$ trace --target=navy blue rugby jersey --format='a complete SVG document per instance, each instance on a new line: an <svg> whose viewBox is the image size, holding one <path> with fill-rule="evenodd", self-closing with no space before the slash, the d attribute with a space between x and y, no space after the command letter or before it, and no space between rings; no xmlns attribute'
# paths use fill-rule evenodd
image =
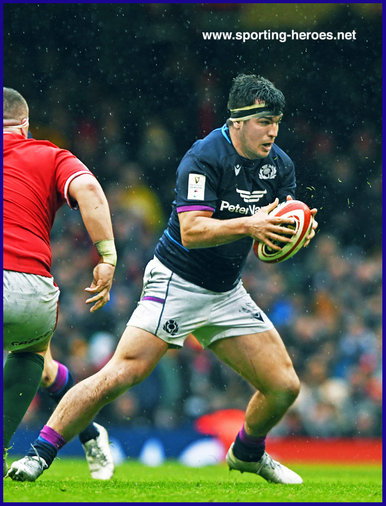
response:
<svg viewBox="0 0 386 506"><path fill-rule="evenodd" d="M244 263L252 245L252 239L248 237L223 245L189 250L182 245L178 215L179 212L203 210L213 211L213 218L223 220L251 215L257 212L261 207L273 202L276 197L285 202L287 195L294 197L296 184L294 166L290 157L274 143L267 158L251 160L240 156L234 148L230 138L228 126L216 129L203 139L196 141L181 160L177 170L176 197L172 205L172 210L167 227L155 248L155 254L164 265L188 281L212 291L219 292L231 290L239 281Z"/></svg>

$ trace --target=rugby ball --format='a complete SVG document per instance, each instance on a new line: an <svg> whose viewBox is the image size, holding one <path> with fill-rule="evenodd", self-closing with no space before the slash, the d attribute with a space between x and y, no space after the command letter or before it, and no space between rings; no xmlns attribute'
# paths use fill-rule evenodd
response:
<svg viewBox="0 0 386 506"><path fill-rule="evenodd" d="M270 216L276 216L286 218L295 218L295 223L293 226L296 233L292 236L293 240L291 243L280 243L275 241L279 246L283 244L282 249L278 251L272 249L263 243L256 241L253 244L253 250L257 258L262 261L268 263L276 263L284 261L296 254L304 244L312 228L312 216L309 207L303 202L296 200L290 200L280 204L270 212Z"/></svg>

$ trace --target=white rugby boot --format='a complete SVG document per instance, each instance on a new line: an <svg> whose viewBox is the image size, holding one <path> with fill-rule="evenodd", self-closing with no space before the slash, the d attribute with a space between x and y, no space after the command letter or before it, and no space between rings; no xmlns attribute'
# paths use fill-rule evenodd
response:
<svg viewBox="0 0 386 506"><path fill-rule="evenodd" d="M243 472L250 472L259 475L266 480L273 483L284 484L302 484L303 482L302 478L297 474L285 466L271 458L270 455L265 452L259 461L255 462L249 462L243 461L234 456L233 450L234 442L229 449L226 456L226 461L230 470L234 469Z"/></svg>
<svg viewBox="0 0 386 506"><path fill-rule="evenodd" d="M114 472L114 463L113 458L109 444L108 434L106 429L102 426L94 422L95 427L99 430L99 435L94 439L88 441L82 445L85 452L86 458L92 478L102 480L109 480L112 476Z"/></svg>
<svg viewBox="0 0 386 506"><path fill-rule="evenodd" d="M48 466L46 462L42 457L38 456L26 456L21 459L17 461L13 462L6 476L15 481L29 481L33 482L39 477Z"/></svg>

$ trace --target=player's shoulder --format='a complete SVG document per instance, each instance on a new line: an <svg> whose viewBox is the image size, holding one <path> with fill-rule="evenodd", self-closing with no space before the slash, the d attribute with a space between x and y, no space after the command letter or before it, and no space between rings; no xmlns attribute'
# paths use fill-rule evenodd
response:
<svg viewBox="0 0 386 506"><path fill-rule="evenodd" d="M58 166L61 162L65 161L73 161L78 159L72 152L65 148L60 147L48 140L42 140L31 138L25 140L28 142L31 142L31 154L34 154L38 157L42 157L43 159L52 160L52 164L53 163Z"/></svg>
<svg viewBox="0 0 386 506"><path fill-rule="evenodd" d="M211 165L216 165L222 162L223 158L228 156L233 153L231 141L227 138L223 127L221 128L217 128L209 133L208 135L203 138L196 141L187 153L188 155Z"/></svg>
<svg viewBox="0 0 386 506"><path fill-rule="evenodd" d="M280 165L282 165L285 167L293 167L293 162L290 156L276 144L273 144L270 155L270 158L275 162Z"/></svg>
<svg viewBox="0 0 386 506"><path fill-rule="evenodd" d="M29 138L25 140L31 147L40 148L53 151L62 151L62 150L66 151L65 149L61 148L55 144L48 140L31 138Z"/></svg>
<svg viewBox="0 0 386 506"><path fill-rule="evenodd" d="M63 150L48 140L44 140L36 139L32 137L26 138L20 135L12 134L8 136L3 136L4 142L3 140L4 149L10 154L15 152L24 153L25 156L54 157Z"/></svg>

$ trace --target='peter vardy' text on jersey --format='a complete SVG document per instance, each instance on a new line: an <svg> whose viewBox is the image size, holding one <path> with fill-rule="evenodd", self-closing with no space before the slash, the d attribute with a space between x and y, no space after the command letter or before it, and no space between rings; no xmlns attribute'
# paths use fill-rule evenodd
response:
<svg viewBox="0 0 386 506"><path fill-rule="evenodd" d="M296 185L294 166L290 157L274 144L268 157L261 159L249 160L239 155L231 143L228 127L224 126L213 131L203 139L195 142L182 159L177 170L176 195L168 225L156 247L155 254L163 264L186 280L212 291L219 292L231 290L240 279L241 271L252 244L252 239L248 237L220 246L187 250L181 243L181 239L178 213L201 210L213 211L213 218L222 220L252 215L278 197L280 201L285 201L288 194L293 197Z"/></svg>

